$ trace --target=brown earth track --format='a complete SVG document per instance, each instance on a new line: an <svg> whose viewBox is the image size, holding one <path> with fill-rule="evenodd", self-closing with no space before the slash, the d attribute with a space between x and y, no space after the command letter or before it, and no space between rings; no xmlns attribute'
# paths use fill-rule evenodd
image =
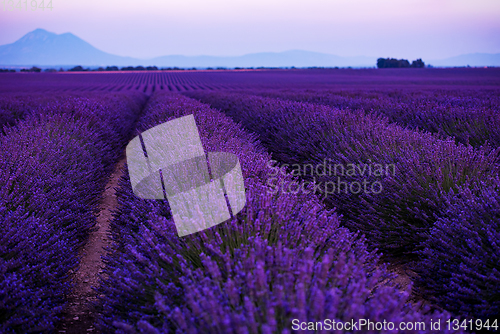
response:
<svg viewBox="0 0 500 334"><path fill-rule="evenodd" d="M118 182L124 171L125 157L117 163L113 172L110 177L105 189L100 205L100 211L97 217L97 229L90 235L87 243L80 253L80 266L73 276L73 281L75 285L72 294L68 297L69 305L63 317L63 322L57 327L56 333L98 333L95 326L96 314L93 304L97 299L96 291L92 288L98 286L99 282L99 273L103 271L104 264L101 257L106 254L106 247L110 244L109 235L109 228L112 217L112 211L116 209L117 205L117 201L116 192L114 188L118 188Z"/></svg>

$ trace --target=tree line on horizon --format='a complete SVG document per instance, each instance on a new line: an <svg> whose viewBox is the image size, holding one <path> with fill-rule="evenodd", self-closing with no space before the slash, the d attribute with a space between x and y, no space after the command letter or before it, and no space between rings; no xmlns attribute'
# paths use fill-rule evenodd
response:
<svg viewBox="0 0 500 334"><path fill-rule="evenodd" d="M377 68L423 68L425 67L425 63L420 58L416 60L412 61L411 65L410 62L406 59L385 58L378 58L377 61Z"/></svg>
<svg viewBox="0 0 500 334"><path fill-rule="evenodd" d="M169 67L160 69L156 66L149 66L145 67L141 66L132 67L134 66L120 67L114 66L100 67L92 69L83 67L79 65L66 70L62 68L58 70L52 68L48 68L42 71L45 72L61 72L68 71L72 72L91 71L147 71L170 70L195 70L199 69L195 67L189 68ZM421 59L413 60L411 64L407 59L385 58L377 58L377 68L422 68L426 67L425 63ZM278 67L262 67L235 67L234 70L245 69L278 69ZM26 69L21 69L20 72L42 72L41 68L34 66L32 68ZM0 69L0 72L16 72L16 69ZM324 69L329 67L306 67L309 69ZM223 67L217 67L216 70L226 70L229 68ZM213 70L214 68L209 67L204 70ZM285 68L295 69L295 66ZM339 69L339 67L332 67L332 69ZM351 69L351 66L346 68ZM432 67L429 64L428 67Z"/></svg>
<svg viewBox="0 0 500 334"><path fill-rule="evenodd" d="M65 69L61 68L58 70L54 68L47 68L43 70L39 67L35 67L20 69L20 72L85 72L118 71L148 71L183 70L229 70L233 69L236 70L261 69L298 69L294 66L288 67L267 67L263 66L255 67L236 67L232 68L224 67L199 67L201 68L193 67L189 68L175 67L165 67L159 68L156 66L138 66L134 67L132 66L122 67L112 66L93 68L86 68L80 65ZM305 69L339 69L339 67L319 67L316 66L312 67L308 67ZM0 72L16 72L15 69L0 69ZM345 67L348 69L352 69L352 67Z"/></svg>

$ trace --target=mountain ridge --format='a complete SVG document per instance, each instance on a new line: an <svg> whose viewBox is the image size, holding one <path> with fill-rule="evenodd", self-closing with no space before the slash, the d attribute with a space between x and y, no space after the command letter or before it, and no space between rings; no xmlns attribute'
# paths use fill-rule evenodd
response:
<svg viewBox="0 0 500 334"><path fill-rule="evenodd" d="M190 67L260 67L314 67L375 67L377 58L364 56L350 57L343 57L331 54L299 50L292 50L281 52L268 52L252 53L239 56L197 56L169 55L156 57L149 59L141 59L114 55L97 49L89 43L69 32L60 34L56 34L40 28L26 34L13 43L0 46L0 66L82 66L140 66L177 67L185 68ZM434 66L500 66L500 54L474 53L438 60L423 61Z"/></svg>

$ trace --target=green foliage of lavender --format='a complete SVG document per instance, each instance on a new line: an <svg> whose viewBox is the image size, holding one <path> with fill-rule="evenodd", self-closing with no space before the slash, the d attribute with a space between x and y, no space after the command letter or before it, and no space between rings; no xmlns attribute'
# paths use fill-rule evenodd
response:
<svg viewBox="0 0 500 334"><path fill-rule="evenodd" d="M78 265L78 250L85 242L89 232L94 226L99 199L108 175L122 148L139 110L142 97L121 94L97 95L90 97L66 97L59 100L54 99L28 116L14 127L6 128L4 135L0 137L0 218L0 332L5 333L21 333L52 330L66 302L65 298L71 288L69 271Z"/></svg>
<svg viewBox="0 0 500 334"><path fill-rule="evenodd" d="M122 178L118 195L119 207L112 224L113 250L106 260L107 265L99 292L105 296L101 300L100 329L106 332L135 333L185 332L200 333L232 332L241 333L268 332L290 327L293 316L312 316L323 297L325 308L324 315L341 317L354 316L374 317L387 316L389 320L417 319L428 320L428 316L446 317L446 314L429 314L408 304L408 292L401 292L392 282L393 274L389 274L382 265L378 265L378 255L368 250L363 239L339 226L339 220L334 211L326 210L314 194L299 194L271 193L266 183L272 171L268 164L270 157L255 140L255 136L249 134L223 114L186 97L157 93L150 99L137 129L143 131L166 121L190 114L194 115L205 150L235 153L239 158L244 176L247 201L245 208L235 218L211 228L182 238L178 238L168 205L165 201L142 200L134 196L127 177ZM293 180L289 174L276 176L286 182Z"/></svg>

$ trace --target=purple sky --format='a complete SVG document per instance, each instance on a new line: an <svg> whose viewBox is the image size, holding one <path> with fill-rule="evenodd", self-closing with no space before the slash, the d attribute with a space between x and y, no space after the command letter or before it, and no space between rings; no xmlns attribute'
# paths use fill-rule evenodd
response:
<svg viewBox="0 0 500 334"><path fill-rule="evenodd" d="M118 55L145 58L173 54L196 55L240 55L248 53L271 51L276 52L296 49L328 53L344 56L364 55L369 56L437 59L475 52L500 53L500 0L277 0L135 0L88 0L82 1L52 0L53 11L30 10L31 0L27 0L27 9L8 11L4 11L4 4L0 2L0 45L11 43L30 31L40 28L57 33L71 32L104 51ZM19 0L13 0L14 7Z"/></svg>

